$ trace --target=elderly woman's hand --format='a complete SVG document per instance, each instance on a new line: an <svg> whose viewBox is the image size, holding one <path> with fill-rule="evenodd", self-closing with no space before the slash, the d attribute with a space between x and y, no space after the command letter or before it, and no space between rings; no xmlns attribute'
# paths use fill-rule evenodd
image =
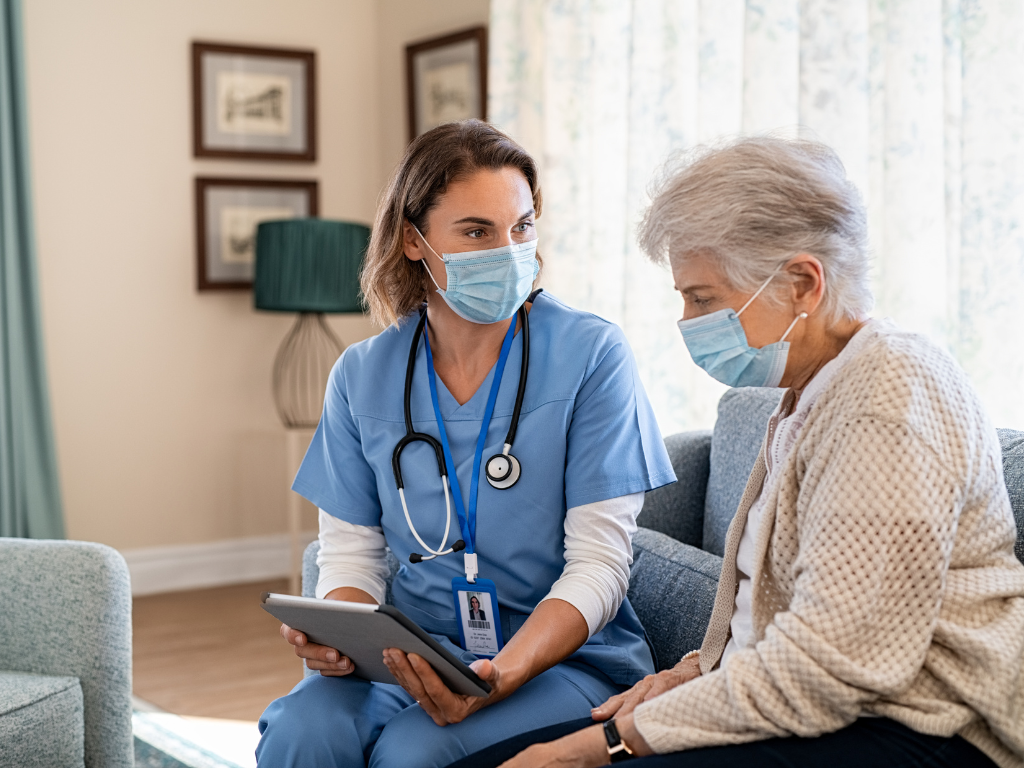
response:
<svg viewBox="0 0 1024 768"><path fill-rule="evenodd" d="M592 716L595 720L602 721L614 717L622 717L633 712L638 705L700 676L699 657L693 656L682 660L671 669L647 676L627 691L612 697L599 707L592 710Z"/></svg>

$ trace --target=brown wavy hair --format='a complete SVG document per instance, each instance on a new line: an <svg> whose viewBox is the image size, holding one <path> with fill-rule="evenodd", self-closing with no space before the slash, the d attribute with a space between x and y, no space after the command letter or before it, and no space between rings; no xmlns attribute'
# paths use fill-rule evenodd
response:
<svg viewBox="0 0 1024 768"><path fill-rule="evenodd" d="M514 168L522 172L530 187L536 217L541 214L542 198L536 163L526 150L504 133L482 121L472 119L439 126L417 137L410 145L391 177L379 203L361 275L361 287L365 305L374 321L384 327L401 320L419 307L428 296L428 279L422 267L405 256L403 226L406 219L425 233L426 217L451 184L480 169L495 170Z"/></svg>

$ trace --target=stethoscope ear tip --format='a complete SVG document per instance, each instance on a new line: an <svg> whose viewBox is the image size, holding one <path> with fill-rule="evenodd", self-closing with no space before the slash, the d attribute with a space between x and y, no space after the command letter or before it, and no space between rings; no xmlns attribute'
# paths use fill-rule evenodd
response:
<svg viewBox="0 0 1024 768"><path fill-rule="evenodd" d="M462 550L466 547L465 543L461 538L455 542L451 548L453 552L457 552Z"/></svg>

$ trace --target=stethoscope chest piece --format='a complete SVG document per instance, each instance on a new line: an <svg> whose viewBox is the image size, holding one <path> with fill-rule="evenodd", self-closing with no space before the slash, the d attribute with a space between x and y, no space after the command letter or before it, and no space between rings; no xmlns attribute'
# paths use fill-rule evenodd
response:
<svg viewBox="0 0 1024 768"><path fill-rule="evenodd" d="M519 462L513 455L501 453L493 456L486 462L485 472L488 483L496 489L507 489L513 486L519 480L521 473L521 467Z"/></svg>

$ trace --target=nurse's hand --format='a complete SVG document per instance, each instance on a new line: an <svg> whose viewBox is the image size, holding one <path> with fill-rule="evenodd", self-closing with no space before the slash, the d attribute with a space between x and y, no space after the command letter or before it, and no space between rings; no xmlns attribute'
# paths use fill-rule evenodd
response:
<svg viewBox="0 0 1024 768"><path fill-rule="evenodd" d="M310 670L319 671L322 676L344 676L352 673L355 667L353 662L334 648L309 642L305 634L282 623L280 630L281 635L294 647L294 651L297 656L303 659Z"/></svg>
<svg viewBox="0 0 1024 768"><path fill-rule="evenodd" d="M425 712L440 726L457 723L483 707L507 697L518 686L502 684L502 678L497 665L486 659L476 660L470 666L478 676L489 684L492 690L488 697L477 697L453 693L440 678L426 660L414 653L407 654L397 648L384 649L383 659L385 664L406 691L415 698Z"/></svg>
<svg viewBox="0 0 1024 768"><path fill-rule="evenodd" d="M593 720L603 721L613 717L620 718L631 713L640 704L700 676L699 658L695 656L681 661L673 668L645 677L630 689L609 699L599 707L592 710Z"/></svg>
<svg viewBox="0 0 1024 768"><path fill-rule="evenodd" d="M355 668L354 663L336 649L310 642L304 633L282 624L280 630L281 635L292 645L296 655L304 660L309 670L318 671L324 676L343 676L351 674ZM342 587L331 591L326 595L324 599L377 604L376 600L366 592L357 588Z"/></svg>

